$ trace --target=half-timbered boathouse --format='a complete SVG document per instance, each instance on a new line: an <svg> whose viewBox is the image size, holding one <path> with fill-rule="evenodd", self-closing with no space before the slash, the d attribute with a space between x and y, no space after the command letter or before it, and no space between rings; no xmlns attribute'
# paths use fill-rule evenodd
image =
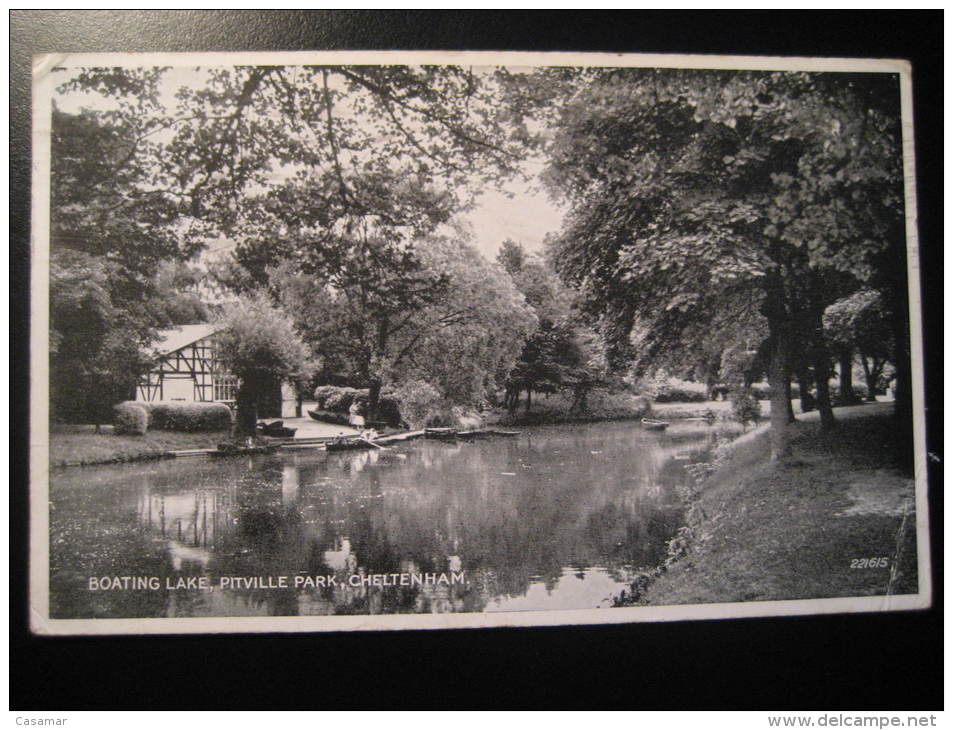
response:
<svg viewBox="0 0 953 730"><path fill-rule="evenodd" d="M161 401L216 402L234 405L238 382L223 364L216 351L216 326L211 323L186 325L159 332L159 339L155 346L155 366L140 377L136 392L136 400L148 402ZM289 383L276 384L275 392L267 404L259 404L259 416L264 417L300 417L300 405L293 387Z"/></svg>

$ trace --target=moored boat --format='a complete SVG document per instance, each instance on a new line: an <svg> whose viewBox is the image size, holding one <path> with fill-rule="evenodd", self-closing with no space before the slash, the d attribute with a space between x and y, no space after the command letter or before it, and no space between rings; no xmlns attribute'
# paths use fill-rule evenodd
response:
<svg viewBox="0 0 953 730"><path fill-rule="evenodd" d="M337 425L349 425L347 416L333 412L314 409L306 411L309 417L313 420L323 423L329 423Z"/></svg>
<svg viewBox="0 0 953 730"><path fill-rule="evenodd" d="M266 436L282 438L293 438L298 429L285 427L283 421L279 420L268 423L263 421L258 422L258 431L262 434Z"/></svg>
<svg viewBox="0 0 953 730"><path fill-rule="evenodd" d="M641 421L643 428L647 430L652 430L661 431L666 429L670 425L669 422L656 419L642 418Z"/></svg>

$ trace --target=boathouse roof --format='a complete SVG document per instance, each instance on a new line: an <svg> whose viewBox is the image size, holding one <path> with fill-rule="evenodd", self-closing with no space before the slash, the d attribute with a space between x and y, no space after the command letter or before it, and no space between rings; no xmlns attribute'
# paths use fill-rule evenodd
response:
<svg viewBox="0 0 953 730"><path fill-rule="evenodd" d="M195 342L213 334L219 329L216 325L208 323L184 325L173 329L161 330L158 333L159 338L154 347L157 354L161 356L174 352Z"/></svg>

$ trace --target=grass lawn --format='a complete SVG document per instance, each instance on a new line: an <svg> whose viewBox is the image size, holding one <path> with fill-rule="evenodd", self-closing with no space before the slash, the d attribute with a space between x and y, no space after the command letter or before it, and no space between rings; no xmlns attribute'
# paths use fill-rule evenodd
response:
<svg viewBox="0 0 953 730"><path fill-rule="evenodd" d="M883 558L899 567L892 587L892 594L916 593L917 575L914 514L902 519L906 508L911 510L915 483L898 469L898 451L890 405L882 405L834 409L840 420L834 435L821 437L817 422L804 421L794 425L793 454L780 464L769 464L767 433L763 428L742 437L723 466L704 485L698 502L705 516L697 526L691 550L651 583L640 601L644 604L657 605L878 595L886 594L892 571L887 567L857 568L859 559Z"/></svg>
<svg viewBox="0 0 953 730"><path fill-rule="evenodd" d="M88 464L119 462L159 457L167 451L206 448L213 448L230 437L228 432L187 433L163 431L150 431L142 436L114 436L112 426L102 426L102 433L96 434L92 425L70 426L54 426L50 435L50 465L54 467Z"/></svg>

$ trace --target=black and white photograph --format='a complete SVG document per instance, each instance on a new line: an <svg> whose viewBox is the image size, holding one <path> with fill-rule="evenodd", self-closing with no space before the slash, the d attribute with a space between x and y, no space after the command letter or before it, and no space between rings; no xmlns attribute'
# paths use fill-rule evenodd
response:
<svg viewBox="0 0 953 730"><path fill-rule="evenodd" d="M910 66L904 61L473 52L270 53L45 55L34 58L30 597L32 630L39 634L294 632L600 624L924 609L932 600Z"/></svg>

